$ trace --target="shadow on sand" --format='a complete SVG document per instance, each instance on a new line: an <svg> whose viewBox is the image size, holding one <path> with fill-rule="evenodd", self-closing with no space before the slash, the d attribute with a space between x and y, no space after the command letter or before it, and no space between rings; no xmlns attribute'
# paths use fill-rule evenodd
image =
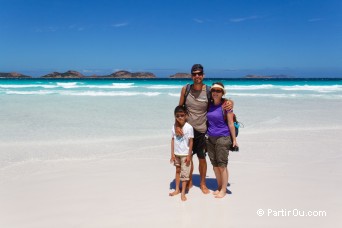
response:
<svg viewBox="0 0 342 228"><path fill-rule="evenodd" d="M215 178L208 178L207 176L206 181L206 183L208 188L210 191L214 191L217 190L217 182ZM200 188L200 175L198 174L193 174L193 178L192 176L193 182L193 186L196 187ZM175 182L175 178L174 180L170 182L170 189L175 189L176 185ZM227 186L227 194L232 194L232 193L228 188L230 186L229 182Z"/></svg>

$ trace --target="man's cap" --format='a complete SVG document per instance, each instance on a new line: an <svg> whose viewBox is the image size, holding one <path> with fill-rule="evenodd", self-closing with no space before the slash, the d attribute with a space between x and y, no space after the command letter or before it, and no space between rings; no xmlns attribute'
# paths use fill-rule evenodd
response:
<svg viewBox="0 0 342 228"><path fill-rule="evenodd" d="M200 64L194 64L191 69L191 72L198 71L204 72L203 71L203 66Z"/></svg>

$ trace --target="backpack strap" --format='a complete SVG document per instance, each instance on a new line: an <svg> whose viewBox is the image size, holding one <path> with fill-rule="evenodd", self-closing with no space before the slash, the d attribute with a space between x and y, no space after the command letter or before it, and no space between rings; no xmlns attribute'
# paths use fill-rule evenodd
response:
<svg viewBox="0 0 342 228"><path fill-rule="evenodd" d="M206 86L206 91L208 103L209 104L211 100L211 92L210 94L211 87L207 85Z"/></svg>

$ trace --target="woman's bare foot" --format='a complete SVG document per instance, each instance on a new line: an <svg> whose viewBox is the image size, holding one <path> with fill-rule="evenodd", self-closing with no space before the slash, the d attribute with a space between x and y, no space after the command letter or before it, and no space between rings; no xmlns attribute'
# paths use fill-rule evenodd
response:
<svg viewBox="0 0 342 228"><path fill-rule="evenodd" d="M226 192L224 192L220 191L216 196L215 194L215 198L223 198L226 194Z"/></svg>
<svg viewBox="0 0 342 228"><path fill-rule="evenodd" d="M205 185L201 185L200 189L201 189L204 194L206 194L210 193L210 191Z"/></svg>
<svg viewBox="0 0 342 228"><path fill-rule="evenodd" d="M173 191L175 192L169 193L169 196L174 196L180 193L180 191L178 190Z"/></svg>
<svg viewBox="0 0 342 228"><path fill-rule="evenodd" d="M218 195L220 191L218 190L217 190L213 192L213 195Z"/></svg>
<svg viewBox="0 0 342 228"><path fill-rule="evenodd" d="M188 200L187 199L186 196L182 194L181 196L181 200L184 201Z"/></svg>

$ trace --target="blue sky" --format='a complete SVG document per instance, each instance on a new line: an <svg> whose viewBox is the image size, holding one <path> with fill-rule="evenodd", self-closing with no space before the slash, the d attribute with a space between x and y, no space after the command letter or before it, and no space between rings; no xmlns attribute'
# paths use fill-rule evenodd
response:
<svg viewBox="0 0 342 228"><path fill-rule="evenodd" d="M151 0L29 0L0 0L0 72L17 72L38 76L55 71L62 72L69 70L75 70L87 75L105 75L119 70L138 71L148 71L154 73L159 77L165 77L178 72L189 72L192 64L202 63L207 77L239 77L249 74L269 75L274 74L286 74L299 77L342 77L342 1L338 0L293 0L225 0L192 1L182 0L163 1Z"/></svg>

